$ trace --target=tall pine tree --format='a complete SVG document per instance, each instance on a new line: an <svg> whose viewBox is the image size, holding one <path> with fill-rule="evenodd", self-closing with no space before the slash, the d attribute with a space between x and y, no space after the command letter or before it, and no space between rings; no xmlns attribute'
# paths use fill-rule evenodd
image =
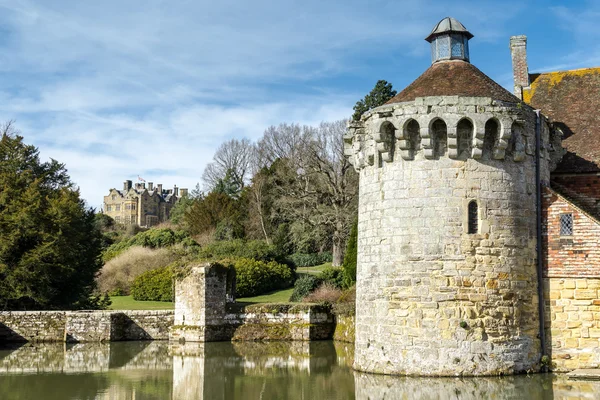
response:
<svg viewBox="0 0 600 400"><path fill-rule="evenodd" d="M38 149L24 143L21 136L16 135L9 124L4 128L0 138L0 310L25 309L61 309L86 308L95 306L90 301L95 285L95 277L100 268L101 235L95 223L93 210L86 207L66 172L65 166L55 160L40 162Z"/></svg>
<svg viewBox="0 0 600 400"><path fill-rule="evenodd" d="M384 104L398 93L393 89L392 84L384 80L379 80L371 92L362 99L358 101L354 107L354 113L352 119L356 121L360 120L361 115L370 110Z"/></svg>

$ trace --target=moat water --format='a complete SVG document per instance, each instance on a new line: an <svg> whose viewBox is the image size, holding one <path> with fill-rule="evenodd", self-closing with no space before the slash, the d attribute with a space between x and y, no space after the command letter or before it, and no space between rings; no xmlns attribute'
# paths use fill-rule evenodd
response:
<svg viewBox="0 0 600 400"><path fill-rule="evenodd" d="M523 376L488 378L417 378L381 376L359 373L351 370L353 345L326 342L219 343L171 345L165 342L122 342L102 344L30 344L0 350L0 400L116 399L133 400L175 399L182 400L205 399L296 399L300 400L341 399L387 400L440 399L529 399L600 399L600 382L570 381L563 375L543 374Z"/></svg>

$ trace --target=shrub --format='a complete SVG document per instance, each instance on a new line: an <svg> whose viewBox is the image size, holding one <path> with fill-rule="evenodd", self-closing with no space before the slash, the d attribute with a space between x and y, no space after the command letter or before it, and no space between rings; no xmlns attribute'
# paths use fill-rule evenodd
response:
<svg viewBox="0 0 600 400"><path fill-rule="evenodd" d="M101 293L119 293L124 295L129 293L130 287L134 279L138 276L147 271L166 266L183 256L177 253L174 249L151 249L138 246L134 246L126 250L116 257L112 259L103 266L97 279L98 287Z"/></svg>
<svg viewBox="0 0 600 400"><path fill-rule="evenodd" d="M170 265L145 272L135 278L131 286L131 293L134 300L143 301L173 301L173 269Z"/></svg>
<svg viewBox="0 0 600 400"><path fill-rule="evenodd" d="M290 262L296 267L307 267L319 265L328 262L332 262L332 254L329 252L323 252L321 253L295 253L287 257Z"/></svg>
<svg viewBox="0 0 600 400"><path fill-rule="evenodd" d="M338 299L342 296L342 292L340 288L332 286L331 284L325 282L309 294L304 297L303 302L316 303L327 303L332 304L338 301Z"/></svg>
<svg viewBox="0 0 600 400"><path fill-rule="evenodd" d="M344 269L337 267L327 267L317 276L321 281L329 285L338 289L342 289L344 285Z"/></svg>
<svg viewBox="0 0 600 400"><path fill-rule="evenodd" d="M107 262L120 254L129 248L135 246L139 246L151 248L162 248L172 246L179 243L185 246L199 246L185 231L179 230L174 231L169 228L155 228L140 232L131 238L123 240L112 245L103 253L103 260Z"/></svg>
<svg viewBox="0 0 600 400"><path fill-rule="evenodd" d="M294 289L290 299L291 302L300 302L305 297L318 287L321 283L320 279L312 275L304 275L297 279L294 285Z"/></svg>
<svg viewBox="0 0 600 400"><path fill-rule="evenodd" d="M261 261L278 261L280 258L275 246L269 244L265 241L261 240L257 240L247 241L238 239L227 241L219 241L213 242L205 246L200 250L199 255L202 258L214 259L233 258L246 258Z"/></svg>
<svg viewBox="0 0 600 400"><path fill-rule="evenodd" d="M290 287L293 281L293 273L289 266L272 261L268 262L261 261L245 258L237 258L228 262L235 267L236 275L236 297L244 297L260 295L271 291Z"/></svg>
<svg viewBox="0 0 600 400"><path fill-rule="evenodd" d="M357 247L358 225L358 221L355 221L352 227L348 240L344 259L343 263L344 277L344 287L351 287L356 281L357 259Z"/></svg>

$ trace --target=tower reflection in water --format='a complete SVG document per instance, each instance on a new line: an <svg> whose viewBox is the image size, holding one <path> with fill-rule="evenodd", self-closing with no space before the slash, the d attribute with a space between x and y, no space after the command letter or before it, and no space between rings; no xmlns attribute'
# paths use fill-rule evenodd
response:
<svg viewBox="0 0 600 400"><path fill-rule="evenodd" d="M563 375L543 375L479 378L430 378L396 377L361 373L351 370L353 344L323 342L220 343L190 343L183 345L169 344L165 342L123 342L104 344L27 344L20 347L0 350L0 399L134 399L138 400L171 399L183 400L198 399L401 399L562 399L593 398L600 390L600 382L570 381Z"/></svg>

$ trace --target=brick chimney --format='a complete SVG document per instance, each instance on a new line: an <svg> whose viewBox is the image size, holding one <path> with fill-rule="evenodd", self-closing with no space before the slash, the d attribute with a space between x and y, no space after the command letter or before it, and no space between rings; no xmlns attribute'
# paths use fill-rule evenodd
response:
<svg viewBox="0 0 600 400"><path fill-rule="evenodd" d="M530 84L529 79L526 48L527 42L527 38L524 34L519 36L512 36L510 39L510 46L513 70L514 86L514 93L519 99L523 99L522 92L524 87L529 87Z"/></svg>
<svg viewBox="0 0 600 400"><path fill-rule="evenodd" d="M180 189L181 197L186 197L188 194L188 189L186 188L182 188Z"/></svg>
<svg viewBox="0 0 600 400"><path fill-rule="evenodd" d="M131 180L128 180L124 181L124 183L123 190L126 191L130 190L132 187L132 182Z"/></svg>
<svg viewBox="0 0 600 400"><path fill-rule="evenodd" d="M158 193L162 195L163 191L163 185L161 184L157 184L157 189Z"/></svg>
<svg viewBox="0 0 600 400"><path fill-rule="evenodd" d="M154 189L153 182L148 182L148 189L151 193Z"/></svg>
<svg viewBox="0 0 600 400"><path fill-rule="evenodd" d="M177 198L179 191L179 190L177 186L175 185L174 184L173 192L174 196L176 196Z"/></svg>

